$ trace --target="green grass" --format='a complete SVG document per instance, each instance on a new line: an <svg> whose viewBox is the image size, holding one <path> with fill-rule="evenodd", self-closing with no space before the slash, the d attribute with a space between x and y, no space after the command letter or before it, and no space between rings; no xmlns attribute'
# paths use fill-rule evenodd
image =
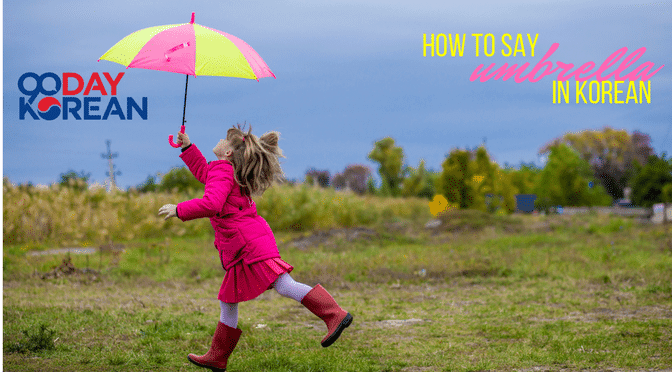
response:
<svg viewBox="0 0 672 372"><path fill-rule="evenodd" d="M318 344L325 332L324 324L302 306L271 291L240 305L240 323L243 335L229 363L229 371L399 371L566 370L659 370L672 368L672 243L668 226L642 226L631 220L590 215L576 218L517 216L515 220L499 219L496 225L462 222L459 230L446 225L436 231L383 227L375 234L351 241L341 237L326 237L316 246L295 248L291 242L309 233L282 233L277 236L283 257L295 267L292 277L309 285L322 283L356 319L334 346L324 349ZM41 275L59 265L64 256L29 256L23 246L4 246L3 368L12 371L199 371L185 360L188 352L203 353L208 349L220 312L216 297L222 274L211 239L196 238L165 239L127 242L123 253L106 252L89 256L88 266L96 271L42 280ZM87 267L86 256L71 255L73 265L80 269Z"/></svg>

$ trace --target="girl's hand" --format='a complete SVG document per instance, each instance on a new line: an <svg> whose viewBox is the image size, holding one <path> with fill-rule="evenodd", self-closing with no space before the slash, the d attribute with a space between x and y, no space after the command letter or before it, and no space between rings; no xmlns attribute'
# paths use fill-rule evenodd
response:
<svg viewBox="0 0 672 372"><path fill-rule="evenodd" d="M178 142L181 146L181 148L185 148L191 144L191 143L187 134L179 132L178 135Z"/></svg>
<svg viewBox="0 0 672 372"><path fill-rule="evenodd" d="M174 204L166 204L161 207L159 211L159 215L161 215L165 214L167 216L163 219L166 220L172 217L176 217L177 213L176 212L176 207L178 207Z"/></svg>

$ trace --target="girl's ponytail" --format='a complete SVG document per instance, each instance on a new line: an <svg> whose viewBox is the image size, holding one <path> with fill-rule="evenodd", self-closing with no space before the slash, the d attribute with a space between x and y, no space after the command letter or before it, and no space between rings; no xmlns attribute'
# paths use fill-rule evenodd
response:
<svg viewBox="0 0 672 372"><path fill-rule="evenodd" d="M282 152L278 146L279 137L279 133L275 131L265 133L265 134L260 137L260 143L263 148L267 151L277 156L283 157Z"/></svg>
<svg viewBox="0 0 672 372"><path fill-rule="evenodd" d="M251 133L251 126L246 133L239 124L238 126L228 130L227 137L231 142L234 149L231 159L234 167L234 173L237 183L244 189L247 194L255 194L260 195L276 181L282 180L283 174L278 157L284 157L281 150L278 145L279 137L279 133L274 131L266 133L258 138Z"/></svg>

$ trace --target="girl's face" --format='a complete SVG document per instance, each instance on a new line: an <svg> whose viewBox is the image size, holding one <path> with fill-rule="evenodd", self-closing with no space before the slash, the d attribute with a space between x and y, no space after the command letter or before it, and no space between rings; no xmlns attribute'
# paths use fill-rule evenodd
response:
<svg viewBox="0 0 672 372"><path fill-rule="evenodd" d="M228 160L228 159L233 153L233 149L231 145L227 139L221 139L218 143L213 149L213 153L216 155L219 160Z"/></svg>

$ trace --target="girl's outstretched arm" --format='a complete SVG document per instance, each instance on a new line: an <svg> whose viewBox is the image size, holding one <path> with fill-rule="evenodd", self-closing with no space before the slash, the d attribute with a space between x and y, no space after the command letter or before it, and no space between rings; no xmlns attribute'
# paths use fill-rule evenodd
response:
<svg viewBox="0 0 672 372"><path fill-rule="evenodd" d="M213 217L222 210L228 196L231 192L235 183L233 176L233 169L231 164L227 162L220 162L209 170L203 198L192 199L178 204L179 213L178 218L184 221L206 217Z"/></svg>
<svg viewBox="0 0 672 372"><path fill-rule="evenodd" d="M186 146L180 156L196 179L203 184L205 184L207 180L208 176L208 164L205 158L197 147L193 144L189 143L189 146ZM187 139L188 142L188 136Z"/></svg>

